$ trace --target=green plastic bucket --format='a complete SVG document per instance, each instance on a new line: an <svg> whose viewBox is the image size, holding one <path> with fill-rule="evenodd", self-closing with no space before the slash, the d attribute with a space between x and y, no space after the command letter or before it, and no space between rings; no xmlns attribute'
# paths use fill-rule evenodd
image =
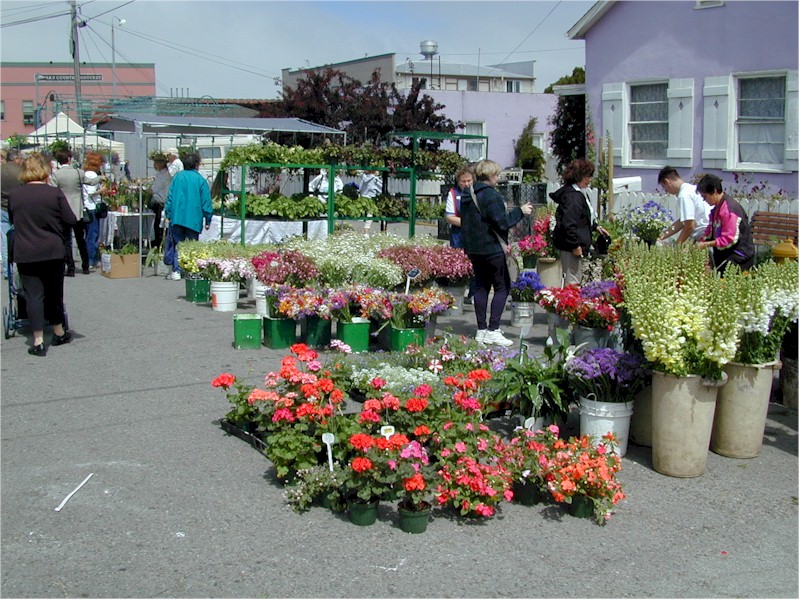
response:
<svg viewBox="0 0 800 600"><path fill-rule="evenodd" d="M262 327L262 316L257 314L233 314L234 332L234 347L238 349L258 349L261 347Z"/></svg>
<svg viewBox="0 0 800 600"><path fill-rule="evenodd" d="M329 345L331 340L331 321L319 317L309 316L301 321L301 338L309 347L320 348Z"/></svg>
<svg viewBox="0 0 800 600"><path fill-rule="evenodd" d="M201 279L187 279L185 281L185 296L186 300L195 303L203 303L210 302L211 298L210 293L210 281Z"/></svg>
<svg viewBox="0 0 800 600"><path fill-rule="evenodd" d="M354 317L352 322L337 322L336 330L338 339L349 346L353 352L364 352L369 349L370 333L370 323L369 319Z"/></svg>
<svg viewBox="0 0 800 600"><path fill-rule="evenodd" d="M398 329L390 326L390 351L405 351L409 344L424 346L425 342L426 328L416 328Z"/></svg>
<svg viewBox="0 0 800 600"><path fill-rule="evenodd" d="M264 342L266 346L272 349L279 349L288 348L296 342L296 320L284 318L282 319L275 319L266 317L263 318L264 336Z"/></svg>

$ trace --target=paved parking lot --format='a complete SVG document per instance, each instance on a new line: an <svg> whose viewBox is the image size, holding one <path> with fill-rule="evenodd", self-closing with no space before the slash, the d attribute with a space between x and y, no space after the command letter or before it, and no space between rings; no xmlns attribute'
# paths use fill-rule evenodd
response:
<svg viewBox="0 0 800 600"><path fill-rule="evenodd" d="M737 461L710 453L706 474L694 479L673 479L652 471L649 449L632 446L623 461L622 479L628 496L606 527L566 515L559 507L505 504L496 519L466 523L438 510L425 535L406 535L397 528L394 507L382 506L378 524L362 529L319 507L299 516L286 507L269 462L243 442L222 432L216 421L228 411L224 396L208 384L220 372L263 374L276 367L283 351L233 349L232 315L184 301L184 283L155 278L108 280L95 273L66 280L66 299L75 341L49 350L46 358L29 357L25 332L2 343L1 458L2 553L0 591L3 597L406 597L798 597L798 412L771 404L763 450L757 458ZM472 332L473 315L441 319L440 326ZM545 317L539 313L528 341L535 346L544 342ZM53 509L92 472L93 476L58 513ZM238 312L251 312L252 306L242 302Z"/></svg>

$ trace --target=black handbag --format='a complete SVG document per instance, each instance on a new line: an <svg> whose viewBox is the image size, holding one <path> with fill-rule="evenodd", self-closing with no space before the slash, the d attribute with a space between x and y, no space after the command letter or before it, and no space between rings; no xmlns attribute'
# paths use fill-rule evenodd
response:
<svg viewBox="0 0 800 600"><path fill-rule="evenodd" d="M84 224L89 224L94 220L94 216L92 211L86 210L83 211L82 219L81 219Z"/></svg>
<svg viewBox="0 0 800 600"><path fill-rule="evenodd" d="M100 201L96 203L95 213L95 217L99 219L106 218L108 214L108 205L104 201Z"/></svg>

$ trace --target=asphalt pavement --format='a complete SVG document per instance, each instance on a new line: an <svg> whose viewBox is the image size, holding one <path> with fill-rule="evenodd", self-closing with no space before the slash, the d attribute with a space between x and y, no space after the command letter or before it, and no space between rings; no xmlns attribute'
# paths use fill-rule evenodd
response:
<svg viewBox="0 0 800 600"><path fill-rule="evenodd" d="M606 526L571 517L556 505L523 506L505 503L495 519L464 521L437 509L426 533L413 536L399 531L395 507L382 505L377 524L363 529L320 507L298 515L286 505L269 460L245 443L221 430L217 421L229 410L223 393L209 385L218 373L263 374L276 368L284 350L234 350L232 315L184 300L184 284L148 274L144 278L111 280L94 273L67 279L65 295L74 342L49 349L46 358L27 355L31 335L25 329L1 343L1 596L6 598L81 597L257 598L262 597L380 598L443 597L581 598L585 597L738 598L798 598L798 411L771 404L761 455L744 461L709 453L705 475L690 479L669 478L652 470L650 448L630 446L620 474L627 496ZM440 318L438 327L474 333L474 315ZM545 317L539 312L527 340L535 349L545 341ZM90 474L94 475L56 512L58 505ZM253 304L242 300L237 312L253 312ZM503 321L508 335L520 335L508 325L510 310Z"/></svg>

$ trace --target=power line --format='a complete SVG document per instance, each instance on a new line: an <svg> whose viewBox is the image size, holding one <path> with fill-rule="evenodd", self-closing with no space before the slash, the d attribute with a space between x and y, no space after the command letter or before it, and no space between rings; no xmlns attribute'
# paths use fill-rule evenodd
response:
<svg viewBox="0 0 800 600"><path fill-rule="evenodd" d="M500 65L504 64L506 60L516 52L539 28L560 5L562 1L559 1L547 14L522 41L518 44L516 48L509 53L499 64ZM489 72L496 69L498 67L492 67Z"/></svg>

